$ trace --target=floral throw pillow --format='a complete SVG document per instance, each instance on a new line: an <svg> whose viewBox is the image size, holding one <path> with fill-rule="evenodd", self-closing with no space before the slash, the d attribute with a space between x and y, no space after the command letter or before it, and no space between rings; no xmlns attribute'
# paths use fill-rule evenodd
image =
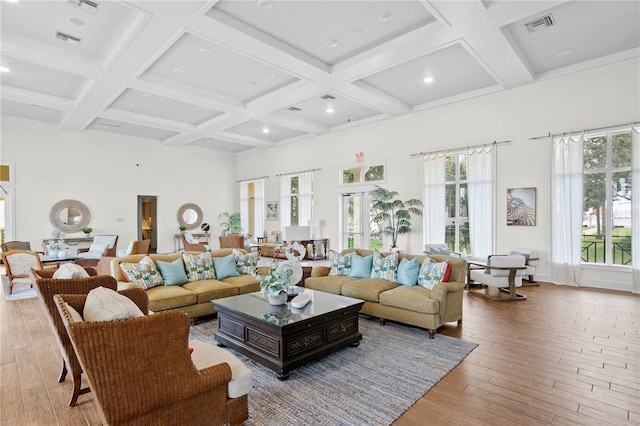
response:
<svg viewBox="0 0 640 426"><path fill-rule="evenodd" d="M215 272L210 251L197 254L183 253L183 258L185 265L189 282L190 282L208 279L216 279Z"/></svg>
<svg viewBox="0 0 640 426"><path fill-rule="evenodd" d="M419 271L417 284L430 290L437 284L444 281L443 280L448 267L448 261L441 262L437 262L430 258L426 258Z"/></svg>
<svg viewBox="0 0 640 426"><path fill-rule="evenodd" d="M156 267L153 261L149 256L146 256L141 259L139 263L126 263L124 262L120 263L120 268L126 276L129 281L133 283L141 284L145 290L147 290L153 287L163 285L163 279Z"/></svg>
<svg viewBox="0 0 640 426"><path fill-rule="evenodd" d="M233 252L235 256L237 271L241 274L252 274L256 271L258 259L257 257L257 253L244 253L238 249L234 249Z"/></svg>
<svg viewBox="0 0 640 426"><path fill-rule="evenodd" d="M330 268L329 276L348 276L351 268L351 254L342 255L335 251L331 250L329 253Z"/></svg>
<svg viewBox="0 0 640 426"><path fill-rule="evenodd" d="M371 273L371 278L385 280L395 282L396 280L398 262L396 253L392 253L385 257L376 249L373 256L373 261Z"/></svg>

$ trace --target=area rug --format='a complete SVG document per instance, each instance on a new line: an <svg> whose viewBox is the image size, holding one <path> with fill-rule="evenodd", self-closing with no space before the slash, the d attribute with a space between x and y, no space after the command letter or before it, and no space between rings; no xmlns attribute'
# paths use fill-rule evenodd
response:
<svg viewBox="0 0 640 426"><path fill-rule="evenodd" d="M6 275L2 275L2 279L3 291L5 298L5 300L10 301L29 298L38 297L35 289L27 285L19 284L15 284L11 294L9 294L9 283L8 279Z"/></svg>
<svg viewBox="0 0 640 426"><path fill-rule="evenodd" d="M288 381L279 381L271 370L234 351L254 372L254 386L249 395L249 418L245 425L386 425L391 424L469 354L478 344L438 334L433 339L429 339L426 330L389 322L383 326L376 320L361 315L359 323L363 339L358 347L348 347L291 371ZM217 320L213 318L191 327L191 338L215 344L214 334L217 329Z"/></svg>

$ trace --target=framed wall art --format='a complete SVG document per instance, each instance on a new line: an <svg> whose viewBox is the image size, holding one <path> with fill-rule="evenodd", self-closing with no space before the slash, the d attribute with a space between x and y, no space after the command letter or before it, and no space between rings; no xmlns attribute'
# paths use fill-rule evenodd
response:
<svg viewBox="0 0 640 426"><path fill-rule="evenodd" d="M279 203L276 201L270 201L266 202L266 219L269 220L278 220L279 218Z"/></svg>
<svg viewBox="0 0 640 426"><path fill-rule="evenodd" d="M536 226L536 187L531 188L517 188L507 189L507 226Z"/></svg>

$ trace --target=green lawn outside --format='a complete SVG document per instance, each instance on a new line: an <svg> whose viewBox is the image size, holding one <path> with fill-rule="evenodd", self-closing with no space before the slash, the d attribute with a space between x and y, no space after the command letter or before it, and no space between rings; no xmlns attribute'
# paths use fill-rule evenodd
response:
<svg viewBox="0 0 640 426"><path fill-rule="evenodd" d="M612 237L613 243L613 258L612 263L617 264L631 264L631 229L627 228L614 228ZM591 263L605 263L605 253L604 255L605 241L604 236L588 235L583 235L582 240L582 260Z"/></svg>

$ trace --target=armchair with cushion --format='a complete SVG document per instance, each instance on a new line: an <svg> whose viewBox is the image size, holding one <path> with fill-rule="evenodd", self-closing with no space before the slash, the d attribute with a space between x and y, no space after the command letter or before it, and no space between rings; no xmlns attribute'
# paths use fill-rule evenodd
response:
<svg viewBox="0 0 640 426"><path fill-rule="evenodd" d="M525 300L526 296L521 294L517 294L515 289L522 286L522 278L526 270L525 261L525 257L521 255L490 255L486 264L482 264L477 262L468 262L467 277L468 292L496 301L510 301ZM471 287L478 284L483 285L483 290L476 290ZM497 294L490 293L490 286L499 290ZM500 291L508 293L508 297L504 297Z"/></svg>
<svg viewBox="0 0 640 426"><path fill-rule="evenodd" d="M105 275L97 276L94 268L85 268L86 277L80 278L62 279L54 278L56 271L52 269L38 270L32 270L31 274L40 300L48 316L49 322L53 330L59 347L62 360L62 366L58 382L64 382L67 372L70 372L73 380L73 389L68 405L72 406L76 404L78 396L89 391L88 387L81 390L81 376L82 370L54 302L53 298L54 294L86 294L94 288L103 287L115 290L118 284L113 277ZM143 311L147 313L148 299L143 290L137 291L127 290L126 293Z"/></svg>
<svg viewBox="0 0 640 426"><path fill-rule="evenodd" d="M99 261L102 256L114 257L117 256L117 247L118 235L96 235L90 247L78 249L78 258L76 259L76 263L84 267L96 267Z"/></svg>
<svg viewBox="0 0 640 426"><path fill-rule="evenodd" d="M527 278L527 282L523 282L523 285L540 285L534 278L534 274L536 273L536 267L538 264L538 255L536 249L526 248L516 248L511 250L510 254L520 254L525 256L525 264L527 267L523 275Z"/></svg>
<svg viewBox="0 0 640 426"><path fill-rule="evenodd" d="M248 394L252 381L251 370L227 350L195 341L189 342L189 318L184 312L170 311L124 319L107 321L86 321L71 312L70 306L79 313L85 310L86 295L57 295L53 298L82 367L87 375L101 421L105 424L116 425L181 424L239 424L248 418Z"/></svg>
<svg viewBox="0 0 640 426"><path fill-rule="evenodd" d="M191 233L185 232L181 234L182 243L185 251L191 251L204 252L209 250L209 245L204 242L199 242Z"/></svg>
<svg viewBox="0 0 640 426"><path fill-rule="evenodd" d="M118 250L118 257L122 257L134 254L148 254L149 252L151 240L147 239L145 240L135 240L131 241L126 249L122 250Z"/></svg>
<svg viewBox="0 0 640 426"><path fill-rule="evenodd" d="M1 255L5 270L9 283L9 294L12 294L14 284L23 284L33 286L29 273L30 269L42 269L42 265L38 253L24 250L11 250L6 252L3 251Z"/></svg>

